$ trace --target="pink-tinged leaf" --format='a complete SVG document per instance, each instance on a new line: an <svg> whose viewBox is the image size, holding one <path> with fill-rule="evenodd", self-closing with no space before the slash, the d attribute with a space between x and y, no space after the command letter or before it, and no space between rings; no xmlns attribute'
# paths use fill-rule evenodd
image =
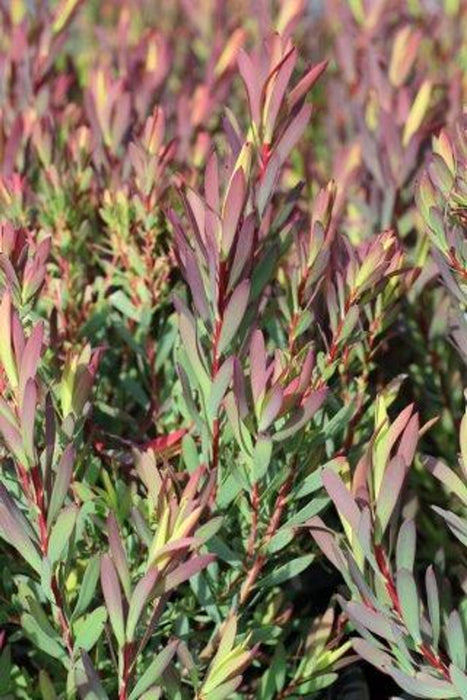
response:
<svg viewBox="0 0 467 700"><path fill-rule="evenodd" d="M228 257L236 236L237 229L244 206L246 187L245 175L242 168L238 168L232 178L225 200L222 212L222 251L224 256Z"/></svg>
<svg viewBox="0 0 467 700"><path fill-rule="evenodd" d="M318 80L327 68L328 61L325 60L312 67L307 73L299 82L295 88L289 94L287 101L288 106L290 110L306 95Z"/></svg>
<svg viewBox="0 0 467 700"><path fill-rule="evenodd" d="M35 544L39 544L38 535L15 502L4 485L0 481L0 501L4 506L9 515L16 523L18 528L24 531L28 538L32 540Z"/></svg>
<svg viewBox="0 0 467 700"><path fill-rule="evenodd" d="M78 677L77 681L78 691L81 698L92 698L95 700L108 700L108 697L102 686L98 675L87 652L81 649L81 655L84 671L84 678L80 677L79 671L76 672Z"/></svg>
<svg viewBox="0 0 467 700"><path fill-rule="evenodd" d="M243 372L241 364L238 358L234 357L233 374L233 393L240 419L244 419L248 413L248 406L246 396L245 378Z"/></svg>
<svg viewBox="0 0 467 700"><path fill-rule="evenodd" d="M402 456L409 467L412 462L417 448L419 432L419 418L417 413L415 413L410 420L402 435L397 453Z"/></svg>
<svg viewBox="0 0 467 700"><path fill-rule="evenodd" d="M266 395L262 405L260 418L258 424L258 429L260 433L265 431L274 421L281 409L283 401L283 388L277 383Z"/></svg>
<svg viewBox="0 0 467 700"><path fill-rule="evenodd" d="M235 287L238 281L245 272L248 274L249 266L251 266L251 258L253 247L255 228L255 216L252 214L246 218L241 228L238 236L237 243L230 273L228 288L228 293Z"/></svg>
<svg viewBox="0 0 467 700"><path fill-rule="evenodd" d="M304 427L312 418L322 405L329 391L325 388L314 392L308 397L300 408L295 410L291 418L285 423L284 427L272 436L275 441L281 441L293 436L296 432Z"/></svg>
<svg viewBox="0 0 467 700"><path fill-rule="evenodd" d="M242 49L240 49L237 59L239 70L246 87L251 115L253 123L258 127L261 121L260 104L261 93L258 81L258 74L248 54Z"/></svg>
<svg viewBox="0 0 467 700"><path fill-rule="evenodd" d="M120 585L115 567L109 555L105 553L101 560L101 584L106 605L113 631L117 640L119 647L122 648L125 642L125 636L122 599Z"/></svg>
<svg viewBox="0 0 467 700"><path fill-rule="evenodd" d="M7 420L0 412L0 433L4 441L7 448L20 464L26 468L29 466L27 457L24 450L22 437L18 428Z"/></svg>
<svg viewBox="0 0 467 700"><path fill-rule="evenodd" d="M150 596L153 590L159 575L157 568L150 568L147 572L140 580L136 586L131 596L129 603L129 608L127 620L126 636L127 640L131 642L134 638L136 627L139 621L144 608L149 601Z"/></svg>
<svg viewBox="0 0 467 700"><path fill-rule="evenodd" d="M22 324L20 320L15 313L12 317L12 332L14 353L17 360L19 366L20 366L26 342L24 331Z"/></svg>
<svg viewBox="0 0 467 700"><path fill-rule="evenodd" d="M255 410L258 410L265 392L267 379L266 360L266 353L264 339L262 332L260 329L254 331L251 339L250 348L250 382Z"/></svg>
<svg viewBox="0 0 467 700"><path fill-rule="evenodd" d="M41 321L34 328L30 336L26 342L21 360L20 369L19 388L20 396L23 396L24 389L28 380L35 378L41 354L43 339L43 325Z"/></svg>
<svg viewBox="0 0 467 700"><path fill-rule="evenodd" d="M352 645L356 653L366 661L384 672L392 666L392 660L390 656L365 640L360 638L354 638L352 641Z"/></svg>
<svg viewBox="0 0 467 700"><path fill-rule="evenodd" d="M280 174L281 160L278 153L274 150L268 161L267 165L260 178L260 183L257 192L257 206L259 214L262 217L272 195Z"/></svg>
<svg viewBox="0 0 467 700"><path fill-rule="evenodd" d="M140 448L144 450L151 449L157 454L164 454L174 448L181 446L182 439L188 432L188 428L181 428L165 435L159 436L145 443Z"/></svg>
<svg viewBox="0 0 467 700"><path fill-rule="evenodd" d="M305 104L287 127L278 144L275 149L282 164L287 159L290 153L302 136L310 120L312 109L310 105Z"/></svg>
<svg viewBox="0 0 467 700"><path fill-rule="evenodd" d="M353 623L391 642L395 642L396 639L393 627L385 616L379 612L373 611L363 604L351 601L345 605L345 611Z"/></svg>
<svg viewBox="0 0 467 700"><path fill-rule="evenodd" d="M159 595L166 593L180 585L204 569L216 559L215 555L209 554L192 557L190 560L181 564L173 571L166 576L164 578L161 582L156 585L155 593Z"/></svg>
<svg viewBox="0 0 467 700"><path fill-rule="evenodd" d="M203 320L207 320L209 317L209 306L204 285L203 280L196 258L191 249L187 248L185 258L185 276L191 291L192 297L197 310Z"/></svg>
<svg viewBox="0 0 467 700"><path fill-rule="evenodd" d="M207 205L216 212L219 212L219 178L218 163L216 155L214 151L210 156L207 163L205 173L204 188Z"/></svg>
<svg viewBox="0 0 467 700"><path fill-rule="evenodd" d="M21 519L9 510L4 501L0 497L0 537L4 539L8 544L15 548L27 563L39 574L42 566L41 557L37 548L28 536L26 531L21 525Z"/></svg>
<svg viewBox="0 0 467 700"><path fill-rule="evenodd" d="M21 416L21 430L24 449L30 463L33 464L35 460L34 432L37 398L37 387L34 379L29 379L25 385L22 397Z"/></svg>
<svg viewBox="0 0 467 700"><path fill-rule="evenodd" d="M284 57L279 64L272 72L268 78L266 85L266 97L263 110L265 126L265 141L271 144L275 124L285 93L296 63L297 57L297 51L294 46Z"/></svg>
<svg viewBox="0 0 467 700"><path fill-rule="evenodd" d="M322 475L323 484L328 494L332 500L340 517L345 519L355 533L358 530L360 518L360 511L353 497L344 484L341 478L332 469L324 469Z"/></svg>
<svg viewBox="0 0 467 700"><path fill-rule="evenodd" d="M233 293L228 303L225 311L219 340L218 349L219 353L223 353L230 343L236 334L241 323L248 305L250 289L250 281L245 278L238 286Z"/></svg>
<svg viewBox="0 0 467 700"><path fill-rule="evenodd" d="M389 523L392 514L400 497L407 473L407 466L403 457L396 455L389 463L385 471L379 492L377 496L376 515L380 529L380 536L382 537Z"/></svg>
<svg viewBox="0 0 467 700"><path fill-rule="evenodd" d="M47 519L47 524L49 529L55 520L64 502L69 489L72 477L75 458L75 449L71 443L65 449L58 464L48 510Z"/></svg>
<svg viewBox="0 0 467 700"><path fill-rule="evenodd" d="M334 565L336 569L341 570L345 567L345 561L335 542L335 536L334 532L330 531L320 517L315 516L306 523L310 529L310 533L320 549L330 562Z"/></svg>
<svg viewBox="0 0 467 700"><path fill-rule="evenodd" d="M109 513L107 520L107 526L110 549L113 561L118 573L126 598L129 601L131 594L131 579L126 556L119 530L117 521L113 513Z"/></svg>

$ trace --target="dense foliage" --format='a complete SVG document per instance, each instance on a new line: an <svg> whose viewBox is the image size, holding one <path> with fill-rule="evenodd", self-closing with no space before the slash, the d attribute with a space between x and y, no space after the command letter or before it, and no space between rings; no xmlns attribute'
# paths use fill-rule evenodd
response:
<svg viewBox="0 0 467 700"><path fill-rule="evenodd" d="M467 5L464 0L285 0L0 0L0 698L181 699L344 697L348 669L376 667L386 675L379 683L404 697L467 699L467 417L463 400L467 354L467 116ZM363 671L357 679L361 699L370 696Z"/></svg>

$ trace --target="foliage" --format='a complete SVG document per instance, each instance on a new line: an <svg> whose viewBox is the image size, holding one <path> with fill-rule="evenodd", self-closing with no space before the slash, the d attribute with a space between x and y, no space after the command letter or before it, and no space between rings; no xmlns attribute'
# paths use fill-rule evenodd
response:
<svg viewBox="0 0 467 700"><path fill-rule="evenodd" d="M367 661L392 678L408 697L467 698L467 608L465 602L467 527L467 415L463 407L467 343L467 120L462 106L467 92L467 6L457 0L332 0L326 3L288 2L93 0L4 0L0 5L0 566L0 698L116 698L120 699L331 698L347 666Z"/></svg>

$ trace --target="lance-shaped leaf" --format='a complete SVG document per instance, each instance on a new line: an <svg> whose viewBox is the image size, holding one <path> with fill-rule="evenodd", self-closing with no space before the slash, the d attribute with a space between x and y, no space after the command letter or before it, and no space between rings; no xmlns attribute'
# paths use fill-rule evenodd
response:
<svg viewBox="0 0 467 700"><path fill-rule="evenodd" d="M406 569L400 569L397 573L397 579L396 581L398 597L401 608L403 619L407 627L409 633L417 644L421 643L420 622L420 613L418 593L414 578L412 573Z"/></svg>
<svg viewBox="0 0 467 700"><path fill-rule="evenodd" d="M0 360L4 368L11 387L15 389L18 383L18 376L16 364L13 356L12 345L12 310L11 297L9 292L5 290L0 306L0 328L2 329L0 335Z"/></svg>
<svg viewBox="0 0 467 700"><path fill-rule="evenodd" d="M22 397L21 414L21 431L24 449L30 464L33 464L35 460L34 433L37 398L37 387L34 379L29 379L26 384Z"/></svg>
<svg viewBox="0 0 467 700"><path fill-rule="evenodd" d="M246 188L245 175L240 167L234 174L226 196L222 213L222 253L227 258L234 243L238 226L244 205Z"/></svg>
<svg viewBox="0 0 467 700"><path fill-rule="evenodd" d="M440 635L440 604L438 588L436 577L433 567L431 565L426 569L425 582L427 597L427 601L428 611L432 629L432 644L435 650L437 649Z"/></svg>
<svg viewBox="0 0 467 700"><path fill-rule="evenodd" d="M133 640L137 625L143 610L148 601L156 582L159 577L159 571L155 568L150 568L135 587L130 599L127 620L126 636L129 642Z"/></svg>
<svg viewBox="0 0 467 700"><path fill-rule="evenodd" d="M194 556L186 562L182 563L173 571L166 575L160 583L156 584L155 591L155 595L161 595L170 591L194 576L210 564L216 559L215 555L209 554Z"/></svg>
<svg viewBox="0 0 467 700"><path fill-rule="evenodd" d="M411 138L418 130L422 123L428 109L432 90L432 82L426 79L421 86L415 98L404 126L403 137L402 141L405 148L408 145Z"/></svg>
<svg viewBox="0 0 467 700"><path fill-rule="evenodd" d="M58 516L51 530L47 553L49 559L52 564L60 560L65 549L68 545L76 524L78 513L78 508L75 504L71 504L62 510Z"/></svg>
<svg viewBox="0 0 467 700"><path fill-rule="evenodd" d="M228 346L235 335L243 319L248 304L250 289L250 281L245 279L237 287L233 293L226 307L222 323L222 327L219 340L218 349L219 353L223 353Z"/></svg>
<svg viewBox="0 0 467 700"><path fill-rule="evenodd" d="M449 616L446 626L446 638L450 657L454 665L462 671L465 671L466 661L466 642L462 622L459 614L455 609Z"/></svg>
<svg viewBox="0 0 467 700"><path fill-rule="evenodd" d="M38 322L33 329L25 345L22 355L21 360L19 380L19 389L20 397L22 397L28 380L35 378L41 355L43 339L43 324Z"/></svg>
<svg viewBox="0 0 467 700"><path fill-rule="evenodd" d="M287 98L287 104L290 110L308 93L327 68L328 62L329 61L325 60L312 67L299 82L290 92Z"/></svg>
<svg viewBox="0 0 467 700"><path fill-rule="evenodd" d="M78 689L80 696L84 700L108 700L108 697L102 686L98 675L87 652L81 651L81 657L84 671L83 675L78 667L76 670L77 682Z"/></svg>
<svg viewBox="0 0 467 700"><path fill-rule="evenodd" d="M28 468L29 462L24 448L22 436L16 422L12 423L9 419L5 417L5 411L1 411L0 407L0 432L6 446L10 452L23 467Z"/></svg>
<svg viewBox="0 0 467 700"><path fill-rule="evenodd" d="M100 606L87 615L84 620L79 620L79 625L76 625L77 628L74 647L77 651L79 650L90 651L98 641L104 629L104 626L107 619L107 612L104 606Z"/></svg>
<svg viewBox="0 0 467 700"><path fill-rule="evenodd" d="M405 520L401 527L398 534L396 550L396 561L397 569L401 569L404 568L412 572L414 565L415 557L416 535L415 524L413 520Z"/></svg>
<svg viewBox="0 0 467 700"><path fill-rule="evenodd" d="M302 407L295 410L292 416L281 429L276 432L273 437L273 441L281 441L292 437L297 431L302 429L311 419L323 404L328 392L327 388L314 391L305 401Z"/></svg>
<svg viewBox="0 0 467 700"><path fill-rule="evenodd" d="M354 532L358 530L360 518L360 511L354 499L351 494L345 486L341 478L332 469L325 469L322 474L322 481L324 486L335 506L340 518L345 520Z"/></svg>
<svg viewBox="0 0 467 700"><path fill-rule="evenodd" d="M94 596L95 591L99 577L100 560L98 555L94 555L89 561L81 581L80 583L78 599L74 608L72 616L72 619L76 619L85 613Z"/></svg>
<svg viewBox="0 0 467 700"><path fill-rule="evenodd" d="M69 489L72 477L75 458L75 449L71 443L65 449L58 464L48 510L47 518L47 522L49 529L55 520L64 502Z"/></svg>
<svg viewBox="0 0 467 700"><path fill-rule="evenodd" d="M178 640L172 640L167 645L153 660L146 670L138 680L133 690L129 696L129 700L138 700L144 692L162 678L162 675L170 663L177 649L179 643Z"/></svg>
<svg viewBox="0 0 467 700"><path fill-rule="evenodd" d="M406 461L401 457L396 455L389 463L385 471L379 492L377 497L376 514L380 529L380 536L382 537L389 523L392 514L400 496L407 472Z"/></svg>
<svg viewBox="0 0 467 700"><path fill-rule="evenodd" d="M131 593L131 579L126 556L119 530L117 521L113 513L109 513L107 520L107 525L109 542L112 558L116 568L126 597L129 602Z"/></svg>
<svg viewBox="0 0 467 700"><path fill-rule="evenodd" d="M120 585L115 567L109 555L106 554L101 557L101 585L111 625L120 648L124 646L125 638L123 607Z"/></svg>
<svg viewBox="0 0 467 700"><path fill-rule="evenodd" d="M18 508L2 499L0 501L0 536L10 545L14 547L25 560L39 575L41 571L41 557L35 545L29 537L26 530L22 525L22 517L20 513L16 512Z"/></svg>

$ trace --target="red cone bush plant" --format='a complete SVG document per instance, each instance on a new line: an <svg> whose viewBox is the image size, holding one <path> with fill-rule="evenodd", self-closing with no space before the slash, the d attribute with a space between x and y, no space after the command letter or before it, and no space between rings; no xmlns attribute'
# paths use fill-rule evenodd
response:
<svg viewBox="0 0 467 700"><path fill-rule="evenodd" d="M201 700L378 697L467 698L467 417L464 400L467 354L467 6L460 0L287 2L96 0L5 0L0 7L0 699L195 699Z"/></svg>

